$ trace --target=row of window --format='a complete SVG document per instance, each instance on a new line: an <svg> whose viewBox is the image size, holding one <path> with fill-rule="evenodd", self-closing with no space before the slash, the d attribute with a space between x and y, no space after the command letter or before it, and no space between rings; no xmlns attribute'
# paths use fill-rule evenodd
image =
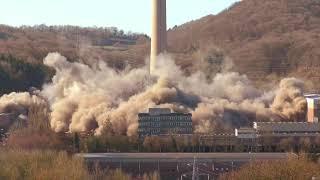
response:
<svg viewBox="0 0 320 180"><path fill-rule="evenodd" d="M175 121L184 120L191 120L191 116L144 116L139 118L141 119L139 120L150 120L154 121L169 120Z"/></svg>
<svg viewBox="0 0 320 180"><path fill-rule="evenodd" d="M191 128L163 128L162 131L165 132L166 132L166 134L174 133L185 132L190 132L190 133L194 130ZM159 128L153 128L155 129L147 128L142 128L138 130L140 131L138 132L143 133L147 133L151 134L160 133L161 131L161 129Z"/></svg>
<svg viewBox="0 0 320 180"><path fill-rule="evenodd" d="M140 122L139 125L141 126L154 127L160 127L160 123L150 122Z"/></svg>
<svg viewBox="0 0 320 180"><path fill-rule="evenodd" d="M163 123L164 126L192 126L192 122L166 122L168 123Z"/></svg>
<svg viewBox="0 0 320 180"><path fill-rule="evenodd" d="M161 125L166 126L192 126L192 122L168 122L164 123L156 122L158 123L152 122L140 122L139 125L145 127L145 126L152 127L160 127Z"/></svg>
<svg viewBox="0 0 320 180"><path fill-rule="evenodd" d="M160 129L140 129L139 132L142 133L146 133L153 134L160 133Z"/></svg>
<svg viewBox="0 0 320 180"><path fill-rule="evenodd" d="M172 129L167 129L168 133L168 134L173 133L188 132L192 132L192 128L176 128Z"/></svg>

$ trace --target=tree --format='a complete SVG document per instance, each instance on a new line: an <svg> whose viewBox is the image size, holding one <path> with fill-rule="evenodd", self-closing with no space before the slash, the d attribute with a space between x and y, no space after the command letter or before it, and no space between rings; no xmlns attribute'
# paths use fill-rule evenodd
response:
<svg viewBox="0 0 320 180"><path fill-rule="evenodd" d="M127 137L129 138L129 142L131 146L129 150L129 151L132 150L130 151L140 152L140 149L142 145L142 143L138 136L129 136L131 137Z"/></svg>
<svg viewBox="0 0 320 180"><path fill-rule="evenodd" d="M46 132L51 131L49 117L49 110L46 104L34 104L30 106L28 110L28 128L34 131L42 132Z"/></svg>
<svg viewBox="0 0 320 180"><path fill-rule="evenodd" d="M105 145L106 149L107 152L108 150L108 152L114 147L112 147L114 144L114 137L115 133L114 132L112 123L109 118L108 118L105 123L104 126L103 130L101 134L100 138Z"/></svg>
<svg viewBox="0 0 320 180"><path fill-rule="evenodd" d="M143 180L160 180L161 178L160 179L160 174L158 172L154 172L149 174L144 174L143 176Z"/></svg>
<svg viewBox="0 0 320 180"><path fill-rule="evenodd" d="M253 162L241 168L237 171L228 173L223 175L218 179L225 180L256 180L262 179L269 180L278 179L289 180L293 179L302 180L309 180L313 177L320 177L320 166L308 158L303 153L297 156L299 157L294 156L290 157L286 160L265 161L261 162Z"/></svg>
<svg viewBox="0 0 320 180"><path fill-rule="evenodd" d="M28 116L26 119L23 117L18 119L10 129L9 131L9 135L7 143L7 146L20 149L66 149L67 145L72 143L72 139L69 141L68 139L64 139L58 134L52 131L50 127L49 120L49 115L48 108L43 104L33 104L28 110Z"/></svg>
<svg viewBox="0 0 320 180"><path fill-rule="evenodd" d="M174 136L171 136L172 146L172 148L174 152L178 152L179 150L179 148L176 140Z"/></svg>
<svg viewBox="0 0 320 180"><path fill-rule="evenodd" d="M281 139L280 144L279 142L280 146L280 149L285 151L288 152L293 150L294 139L292 138L284 138L286 139Z"/></svg>
<svg viewBox="0 0 320 180"><path fill-rule="evenodd" d="M105 144L100 141L102 140L98 137L92 136L90 137L88 137L84 142L84 151L88 153L93 153L104 152L106 148L105 149Z"/></svg>
<svg viewBox="0 0 320 180"><path fill-rule="evenodd" d="M192 137L192 142L191 143L192 147L192 151L194 152L199 151L200 143L200 137L196 135L195 135L193 136Z"/></svg>
<svg viewBox="0 0 320 180"><path fill-rule="evenodd" d="M111 136L115 134L114 131L112 123L109 118L108 118L104 124L104 128L102 134L102 136Z"/></svg>
<svg viewBox="0 0 320 180"><path fill-rule="evenodd" d="M160 152L161 150L161 145L160 138L155 136L147 136L149 137L145 137L143 144L143 147L149 152Z"/></svg>
<svg viewBox="0 0 320 180"><path fill-rule="evenodd" d="M300 146L300 150L302 150L306 152L309 152L311 147L311 142L310 138L306 137L305 138L301 138L299 142Z"/></svg>
<svg viewBox="0 0 320 180"><path fill-rule="evenodd" d="M77 132L73 134L73 151L78 153L79 151L80 153L80 140L79 135Z"/></svg>

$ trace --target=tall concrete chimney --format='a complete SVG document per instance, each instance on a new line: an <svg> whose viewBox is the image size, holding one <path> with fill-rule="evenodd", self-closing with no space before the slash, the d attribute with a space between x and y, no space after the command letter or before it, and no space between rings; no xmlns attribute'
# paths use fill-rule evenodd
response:
<svg viewBox="0 0 320 180"><path fill-rule="evenodd" d="M158 55L166 51L167 45L167 36L166 11L166 0L152 0L152 28L151 46L150 67L150 74L153 74L155 70L156 63Z"/></svg>

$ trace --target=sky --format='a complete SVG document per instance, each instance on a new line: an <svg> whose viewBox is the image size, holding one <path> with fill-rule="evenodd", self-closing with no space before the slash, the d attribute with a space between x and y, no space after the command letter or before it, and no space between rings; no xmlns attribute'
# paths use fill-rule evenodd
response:
<svg viewBox="0 0 320 180"><path fill-rule="evenodd" d="M69 25L88 26L111 27L116 27L128 31L150 34L151 20L151 4L152 0L1 0L0 23L14 26L43 24L50 25ZM233 4L236 0L167 0L167 8L168 28L172 27L176 25L180 25L186 22L197 19L210 14L216 14Z"/></svg>

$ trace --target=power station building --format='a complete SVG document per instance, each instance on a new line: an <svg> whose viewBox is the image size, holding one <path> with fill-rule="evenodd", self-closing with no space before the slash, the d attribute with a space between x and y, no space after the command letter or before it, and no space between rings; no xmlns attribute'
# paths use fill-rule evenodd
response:
<svg viewBox="0 0 320 180"><path fill-rule="evenodd" d="M192 119L192 115L188 113L189 114L179 113L172 113L170 109L164 108L151 108L150 110L149 108L149 113L141 113L138 115L139 119L138 121L139 125L138 128L138 132L140 137L157 135L189 135L193 133Z"/></svg>
<svg viewBox="0 0 320 180"><path fill-rule="evenodd" d="M320 136L320 125L319 121L320 115L320 94L309 94L305 96L307 103L307 116L305 122L254 122L252 128L245 128L235 129L235 134L238 138L249 139L255 138L263 136L284 137L309 137Z"/></svg>
<svg viewBox="0 0 320 180"><path fill-rule="evenodd" d="M310 95L305 95L307 102L308 106L307 115L307 122L314 122L318 123L320 118L320 95L318 94L308 94Z"/></svg>
<svg viewBox="0 0 320 180"><path fill-rule="evenodd" d="M319 123L299 122L255 122L253 126L253 127L259 135L278 136L319 136L320 134L320 125Z"/></svg>
<svg viewBox="0 0 320 180"><path fill-rule="evenodd" d="M254 122L252 128L245 128L235 129L235 136L241 139L252 139L260 137L293 137L313 137L320 136L320 123L300 122Z"/></svg>

